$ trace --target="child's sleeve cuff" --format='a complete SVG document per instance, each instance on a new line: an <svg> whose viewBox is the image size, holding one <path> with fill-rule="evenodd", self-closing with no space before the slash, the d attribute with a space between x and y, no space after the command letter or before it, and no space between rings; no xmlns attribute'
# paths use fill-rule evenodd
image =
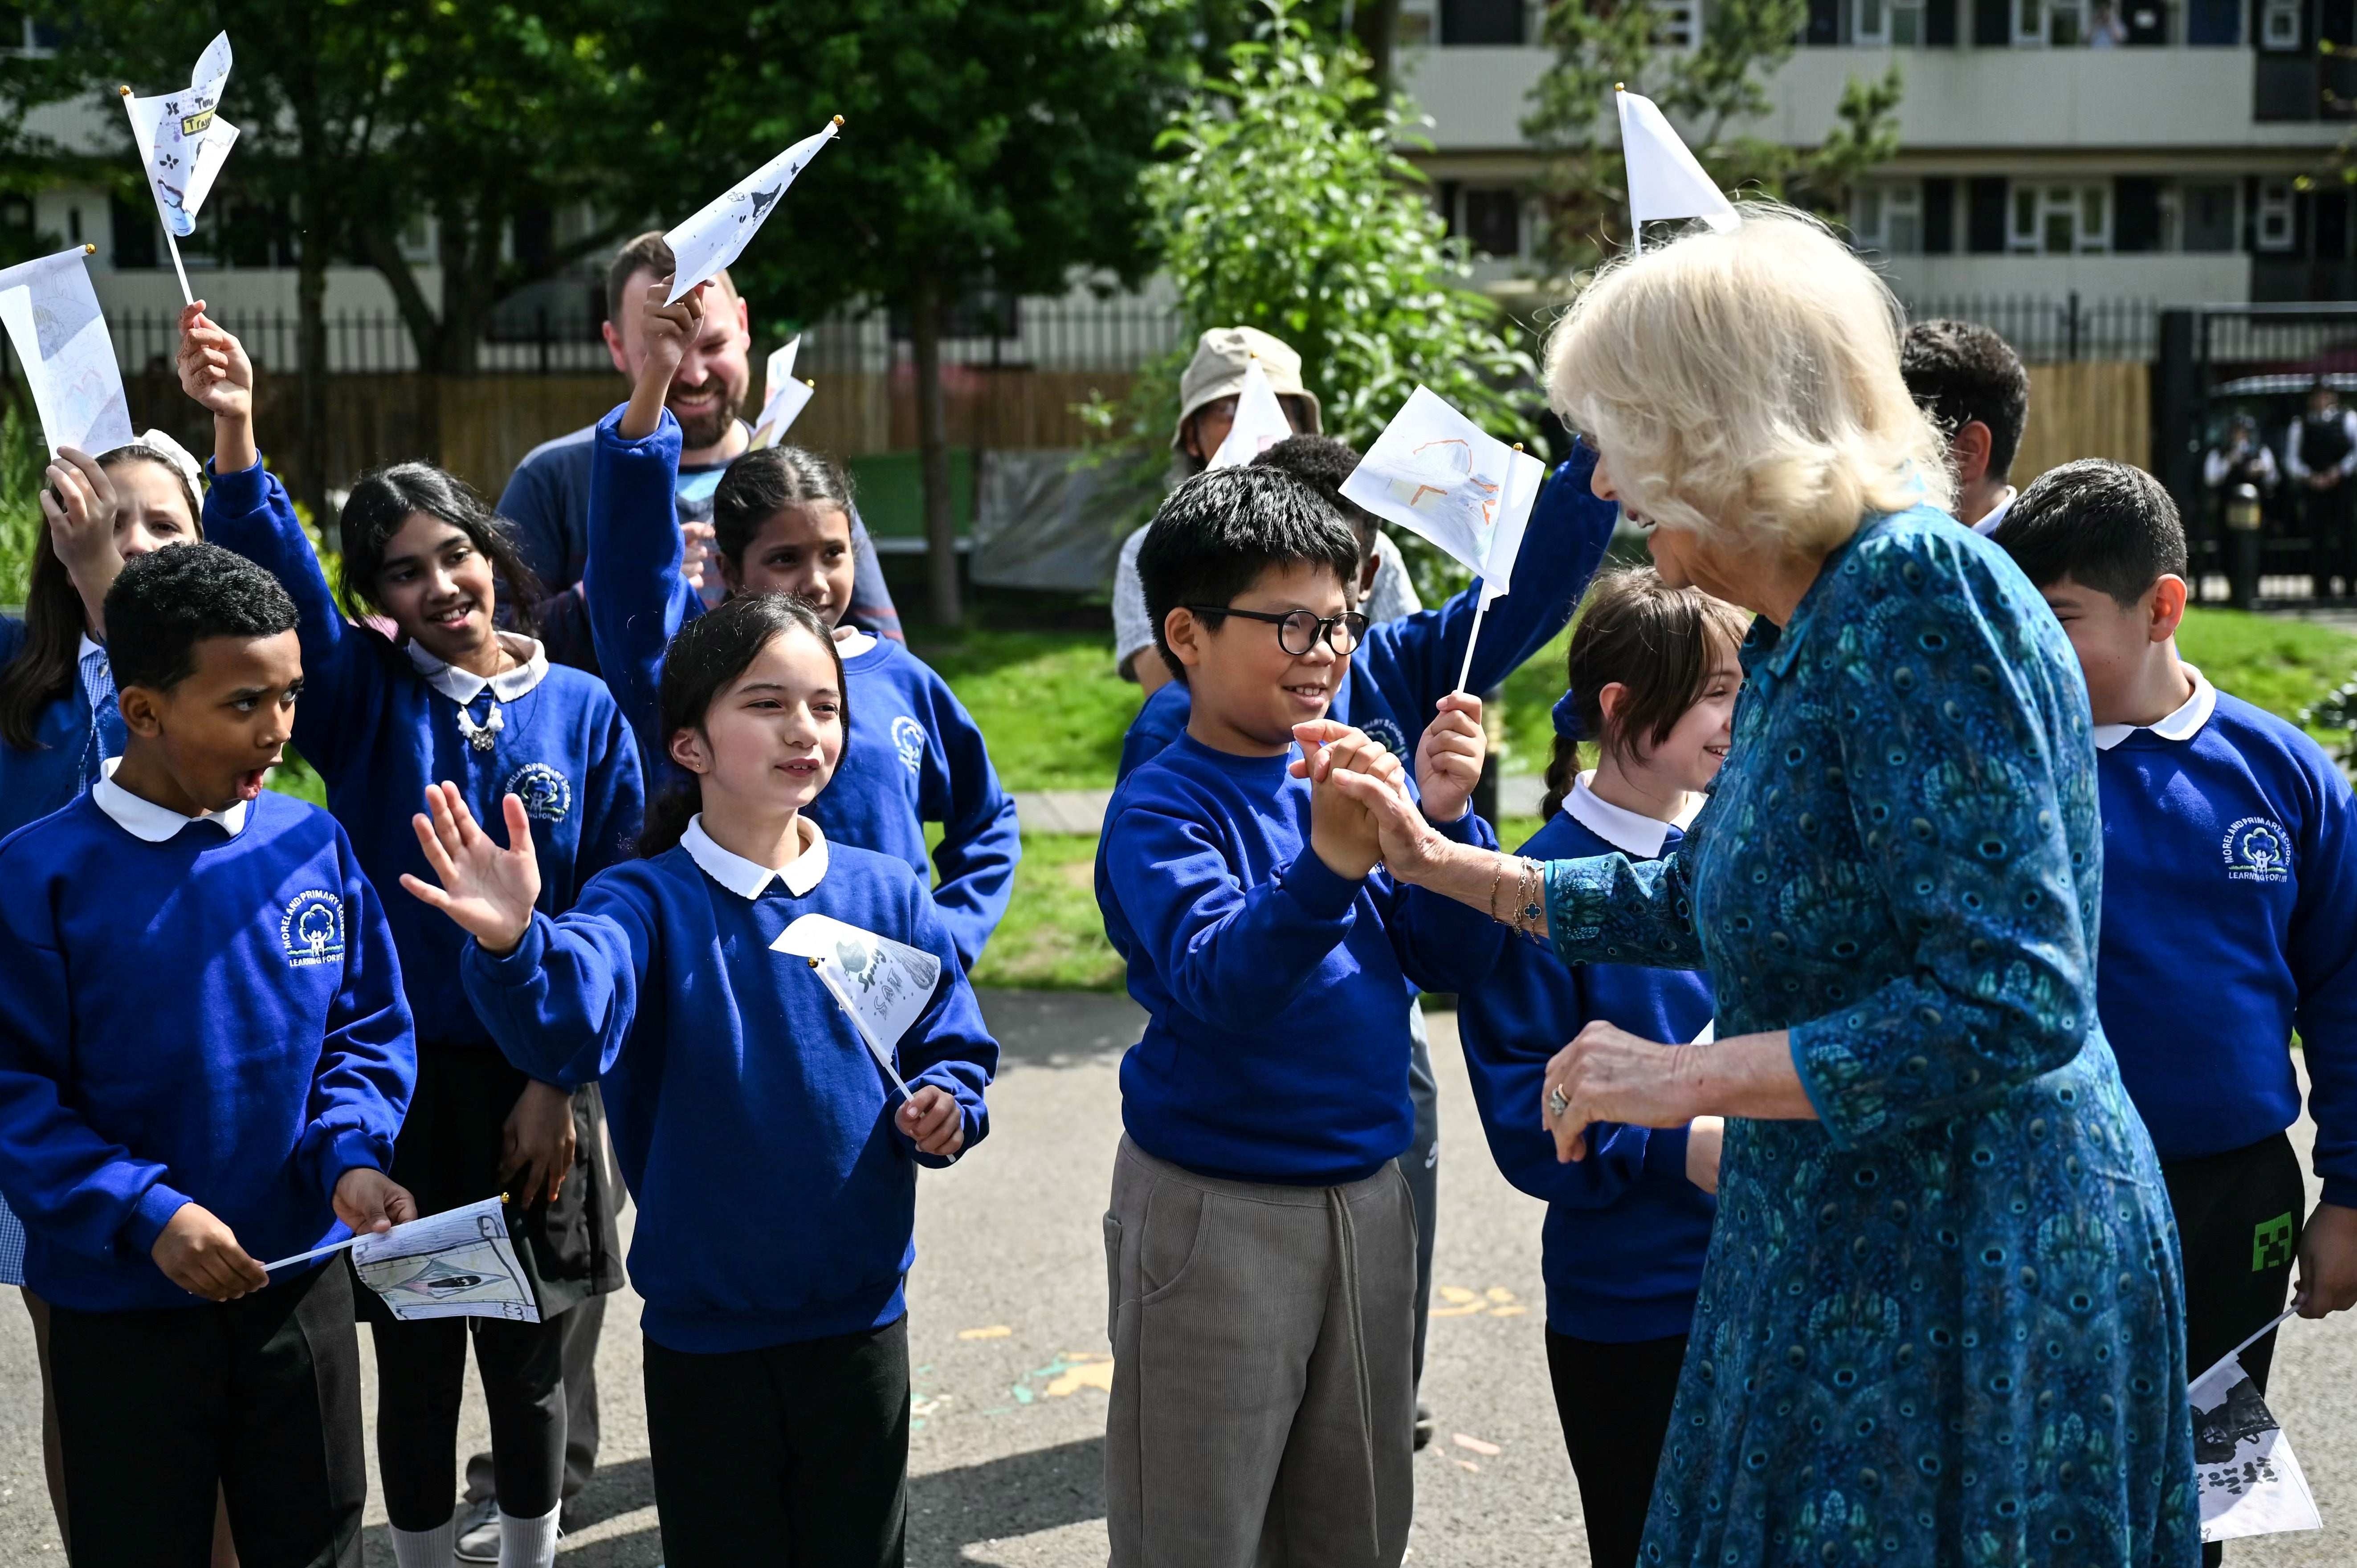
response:
<svg viewBox="0 0 2357 1568"><path fill-rule="evenodd" d="M1436 830L1451 842L1476 848L1495 850L1500 845L1493 829L1469 804L1464 813L1453 822L1432 823Z"/></svg>
<svg viewBox="0 0 2357 1568"><path fill-rule="evenodd" d="M387 1170L389 1151L378 1137L358 1129L349 1129L336 1134L330 1144L326 1167L328 1173L327 1188L331 1197L343 1175L351 1169L363 1168L383 1172Z"/></svg>
<svg viewBox="0 0 2357 1568"><path fill-rule="evenodd" d="M2319 1197L2321 1202L2343 1208L2357 1208L2357 1178L2327 1176L2322 1177Z"/></svg>
<svg viewBox="0 0 2357 1568"><path fill-rule="evenodd" d="M517 946L505 954L492 954L470 936L465 950L485 978L496 984L512 985L523 983L541 968L545 955L546 940L543 924L544 918L536 911Z"/></svg>
<svg viewBox="0 0 2357 1568"><path fill-rule="evenodd" d="M206 470L210 478L210 499L216 500L221 508L237 515L261 510L267 501L271 477L262 458L258 455L256 461L246 468L225 474L217 472L212 459L207 459Z"/></svg>
<svg viewBox="0 0 2357 1568"><path fill-rule="evenodd" d="M1279 875L1285 888L1308 913L1321 919L1338 919L1350 909L1361 886L1361 879L1347 879L1325 865L1313 849L1306 846L1298 856Z"/></svg>
<svg viewBox="0 0 2357 1568"><path fill-rule="evenodd" d="M158 1180L147 1188L135 1206L122 1233L125 1244L143 1255L149 1254L161 1232L176 1214L194 1200Z"/></svg>
<svg viewBox="0 0 2357 1568"><path fill-rule="evenodd" d="M1648 1176L1687 1178L1686 1162L1690 1127L1682 1127L1652 1130L1648 1137L1643 1165Z"/></svg>

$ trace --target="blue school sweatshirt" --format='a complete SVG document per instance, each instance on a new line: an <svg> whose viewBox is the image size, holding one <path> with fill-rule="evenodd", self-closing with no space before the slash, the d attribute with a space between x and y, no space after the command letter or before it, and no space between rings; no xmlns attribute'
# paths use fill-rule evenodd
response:
<svg viewBox="0 0 2357 1568"><path fill-rule="evenodd" d="M2196 695L2176 714L2151 727L2096 726L2104 857L2097 1005L2125 1081L2164 1163L2242 1148L2291 1126L2301 1106L2288 1041L2296 1029L2302 1041L2317 1133L2313 1157L2327 1202L2357 1208L2357 822L2349 785L2321 748L2295 726L2211 685L2196 672Z"/></svg>
<svg viewBox="0 0 2357 1568"><path fill-rule="evenodd" d="M1596 454L1582 442L1555 470L1534 504L1513 578L1518 586L1492 605L1483 621L1467 686L1475 694L1490 691L1544 648L1566 626L1609 544L1619 516L1619 504L1598 499L1591 488ZM1372 626L1336 692L1329 717L1357 727L1410 759L1441 698L1455 690L1479 603L1478 583L1438 607ZM1185 731L1192 708L1186 683L1175 680L1159 688L1142 706L1125 736L1117 778L1124 779Z"/></svg>
<svg viewBox="0 0 2357 1568"><path fill-rule="evenodd" d="M47 703L35 725L35 748L23 751L0 740L0 834L5 834L64 807L87 789L99 775L100 765L112 754L94 733L93 711L83 673L78 669L68 690ZM14 660L23 648L27 630L21 619L0 617L0 670ZM102 666L98 672L112 698L112 676Z"/></svg>
<svg viewBox="0 0 2357 1568"><path fill-rule="evenodd" d="M845 751L833 781L807 811L834 841L891 854L908 865L924 886L939 871L932 894L964 968L970 971L1008 906L1021 845L1014 798L1001 787L980 730L941 677L898 642L877 637L867 650L844 659L849 725ZM619 437L619 407L597 426L591 478L587 597L599 662L640 741L647 774L656 786L681 777L661 736L659 688L662 658L672 635L705 607L680 577L682 545L672 514L673 480L680 453L681 429L666 409L656 432L636 442ZM925 822L942 822L944 837L928 860Z"/></svg>
<svg viewBox="0 0 2357 1568"><path fill-rule="evenodd" d="M1666 1337L1689 1331L1717 1200L1685 1177L1686 1131L1599 1123L1589 1129L1590 1153L1581 1160L1560 1164L1541 1112L1544 1074L1551 1058L1588 1023L1601 1019L1650 1041L1689 1042L1713 1019L1714 1004L1706 974L1625 965L1566 965L1540 943L1505 940L1494 970L1458 996L1458 1028L1477 1106L1494 1159L1511 1184L1548 1205L1542 1230L1548 1325L1558 1334L1590 1341L1622 1343ZM1588 813L1617 832L1609 839L1566 810L1553 818L1517 852L1542 862L1614 854L1647 861L1675 850L1684 833L1668 824L1657 849L1622 835L1608 811Z"/></svg>
<svg viewBox="0 0 2357 1568"><path fill-rule="evenodd" d="M414 1084L416 1058L394 950L377 896L335 820L308 804L267 791L247 806L233 835L214 821L191 822L161 843L134 835L89 795L0 842L0 1189L27 1230L27 1286L54 1305L91 1312L202 1305L156 1267L149 1250L173 1214L193 1200L217 1215L260 1262L299 1252L348 1235L330 1207L335 1183L351 1167L387 1169Z"/></svg>
<svg viewBox="0 0 2357 1568"><path fill-rule="evenodd" d="M495 957L469 942L462 968L465 986L511 1062L534 1077L571 1084L600 1079L619 1163L641 1211L629 1257L632 1283L645 1299L642 1327L659 1345L690 1354L731 1352L853 1332L899 1317L904 1277L912 1262L916 1165L949 1163L917 1152L895 1122L899 1098L808 961L770 948L793 919L816 912L932 953L943 962L931 1003L897 1046L903 1078L949 1090L963 1106L966 1150L988 1133L984 1097L998 1057L942 919L919 880L898 858L818 838L782 876L767 873L703 840L699 818L683 845L596 877L573 910L553 920L541 912L515 950Z"/></svg>
<svg viewBox="0 0 2357 1568"><path fill-rule="evenodd" d="M1287 775L1288 758L1233 757L1183 736L1115 790L1095 862L1095 888L1110 941L1127 965L1127 990L1150 1015L1141 1041L1125 1055L1121 1070L1125 1128L1146 1152L1203 1175L1262 1183L1334 1186L1368 1177L1406 1148L1415 1122L1407 1085L1411 1046L1405 988L1458 989L1488 972L1500 929L1486 914L1420 889L1404 888L1380 868L1362 881L1340 877L1310 851L1310 786ZM1471 811L1442 830L1458 841L1495 847L1489 826Z"/></svg>
<svg viewBox="0 0 2357 1568"><path fill-rule="evenodd" d="M411 825L429 782L458 782L472 812L497 842L506 842L502 797L514 792L525 802L542 875L541 909L562 913L594 874L631 855L645 806L637 748L613 697L597 677L551 664L529 690L500 700L531 677L512 671L470 704L472 720L482 723L496 702L501 720L490 751L477 750L460 731L458 703L431 684L411 655L374 629L346 621L278 478L258 464L242 472L215 476L204 506L207 536L271 571L296 603L305 679L293 740L327 785L328 803L372 883L385 892L385 913L400 954L419 1039L488 1047L490 1036L450 979L467 937L461 927L402 888L402 873L436 882Z"/></svg>

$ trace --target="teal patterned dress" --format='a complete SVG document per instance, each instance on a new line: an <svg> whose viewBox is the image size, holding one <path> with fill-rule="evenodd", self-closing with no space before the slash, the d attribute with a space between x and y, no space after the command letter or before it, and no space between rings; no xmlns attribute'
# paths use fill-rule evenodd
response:
<svg viewBox="0 0 2357 1568"><path fill-rule="evenodd" d="M2152 1145L2125 1092L2094 1007L2102 843L2091 724L2082 675L2060 628L2003 552L1932 510L1872 519L1826 564L1783 632L1761 620L1747 642L1733 754L1676 855L1640 865L1614 855L1547 866L1550 936L1566 961L1707 968L1722 1037L1783 1028L1818 1121L1728 1121L1715 1232L1642 1552L1646 1564L1758 1568L1799 1564L2189 1566L2200 1558L2177 1239Z"/></svg>

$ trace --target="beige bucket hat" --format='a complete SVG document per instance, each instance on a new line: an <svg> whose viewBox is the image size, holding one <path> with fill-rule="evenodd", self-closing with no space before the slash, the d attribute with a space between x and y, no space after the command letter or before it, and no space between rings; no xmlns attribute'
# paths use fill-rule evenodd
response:
<svg viewBox="0 0 2357 1568"><path fill-rule="evenodd" d="M1258 328L1240 326L1209 329L1200 335L1196 351L1181 380L1182 408L1172 438L1172 449L1183 452L1186 422L1206 404L1243 392L1248 365L1256 357L1273 392L1280 397L1300 398L1308 409L1308 434L1320 431L1320 411L1318 398L1302 385L1300 355L1288 344Z"/></svg>

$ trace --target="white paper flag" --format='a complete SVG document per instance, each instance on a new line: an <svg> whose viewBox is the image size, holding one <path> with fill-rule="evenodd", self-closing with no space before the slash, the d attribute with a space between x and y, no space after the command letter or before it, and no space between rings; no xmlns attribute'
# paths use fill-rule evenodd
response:
<svg viewBox="0 0 2357 1568"><path fill-rule="evenodd" d="M664 236L673 253L675 268L672 291L665 304L672 304L734 263L779 203L787 188L823 145L836 135L843 123L838 114L821 132L796 143Z"/></svg>
<svg viewBox="0 0 2357 1568"><path fill-rule="evenodd" d="M216 114L231 63L231 49L225 31L212 40L195 65L188 90L149 98L132 97L127 88L122 91L138 150L165 226L175 237L187 237L194 231L195 218L240 132Z"/></svg>
<svg viewBox="0 0 2357 1568"><path fill-rule="evenodd" d="M28 382L50 452L68 446L97 456L135 438L111 336L84 264L91 246L79 246L0 271L0 317Z"/></svg>
<svg viewBox="0 0 2357 1568"><path fill-rule="evenodd" d="M1719 232L1730 231L1740 224L1736 211L1652 100L1616 88L1632 223L1660 219L1701 218Z"/></svg>
<svg viewBox="0 0 2357 1568"><path fill-rule="evenodd" d="M813 394L813 383L794 378L792 372L800 340L799 335L770 354L767 364L763 402L750 446L756 449L779 444Z"/></svg>
<svg viewBox="0 0 2357 1568"><path fill-rule="evenodd" d="M517 1257L507 1226L501 1199L496 1197L396 1226L385 1233L363 1235L267 1263L269 1273L350 1248L360 1280L377 1293L399 1321L479 1316L531 1324L541 1321L535 1293Z"/></svg>
<svg viewBox="0 0 2357 1568"><path fill-rule="evenodd" d="M882 937L823 915L809 914L793 920L771 945L774 950L807 959L857 1027L869 1049L905 1099L909 1092L896 1066L897 1044L930 1004L941 974L941 961L922 950Z"/></svg>
<svg viewBox="0 0 2357 1568"><path fill-rule="evenodd" d="M1541 461L1489 435L1427 388L1419 385L1340 488L1343 496L1379 516L1405 527L1428 540L1482 577L1482 607L1505 595L1532 506L1545 475Z"/></svg>
<svg viewBox="0 0 2357 1568"><path fill-rule="evenodd" d="M2190 1387L2202 1541L2209 1542L2276 1532L2321 1529L2321 1520L2302 1470L2276 1421L2238 1359L2257 1334L2193 1381ZM2266 1327L2271 1329L2292 1314L2289 1309Z"/></svg>
<svg viewBox="0 0 2357 1568"><path fill-rule="evenodd" d="M1208 464L1211 469L1248 464L1269 447L1290 437L1295 433L1256 357L1248 361L1243 390L1240 393L1234 419L1228 434Z"/></svg>

